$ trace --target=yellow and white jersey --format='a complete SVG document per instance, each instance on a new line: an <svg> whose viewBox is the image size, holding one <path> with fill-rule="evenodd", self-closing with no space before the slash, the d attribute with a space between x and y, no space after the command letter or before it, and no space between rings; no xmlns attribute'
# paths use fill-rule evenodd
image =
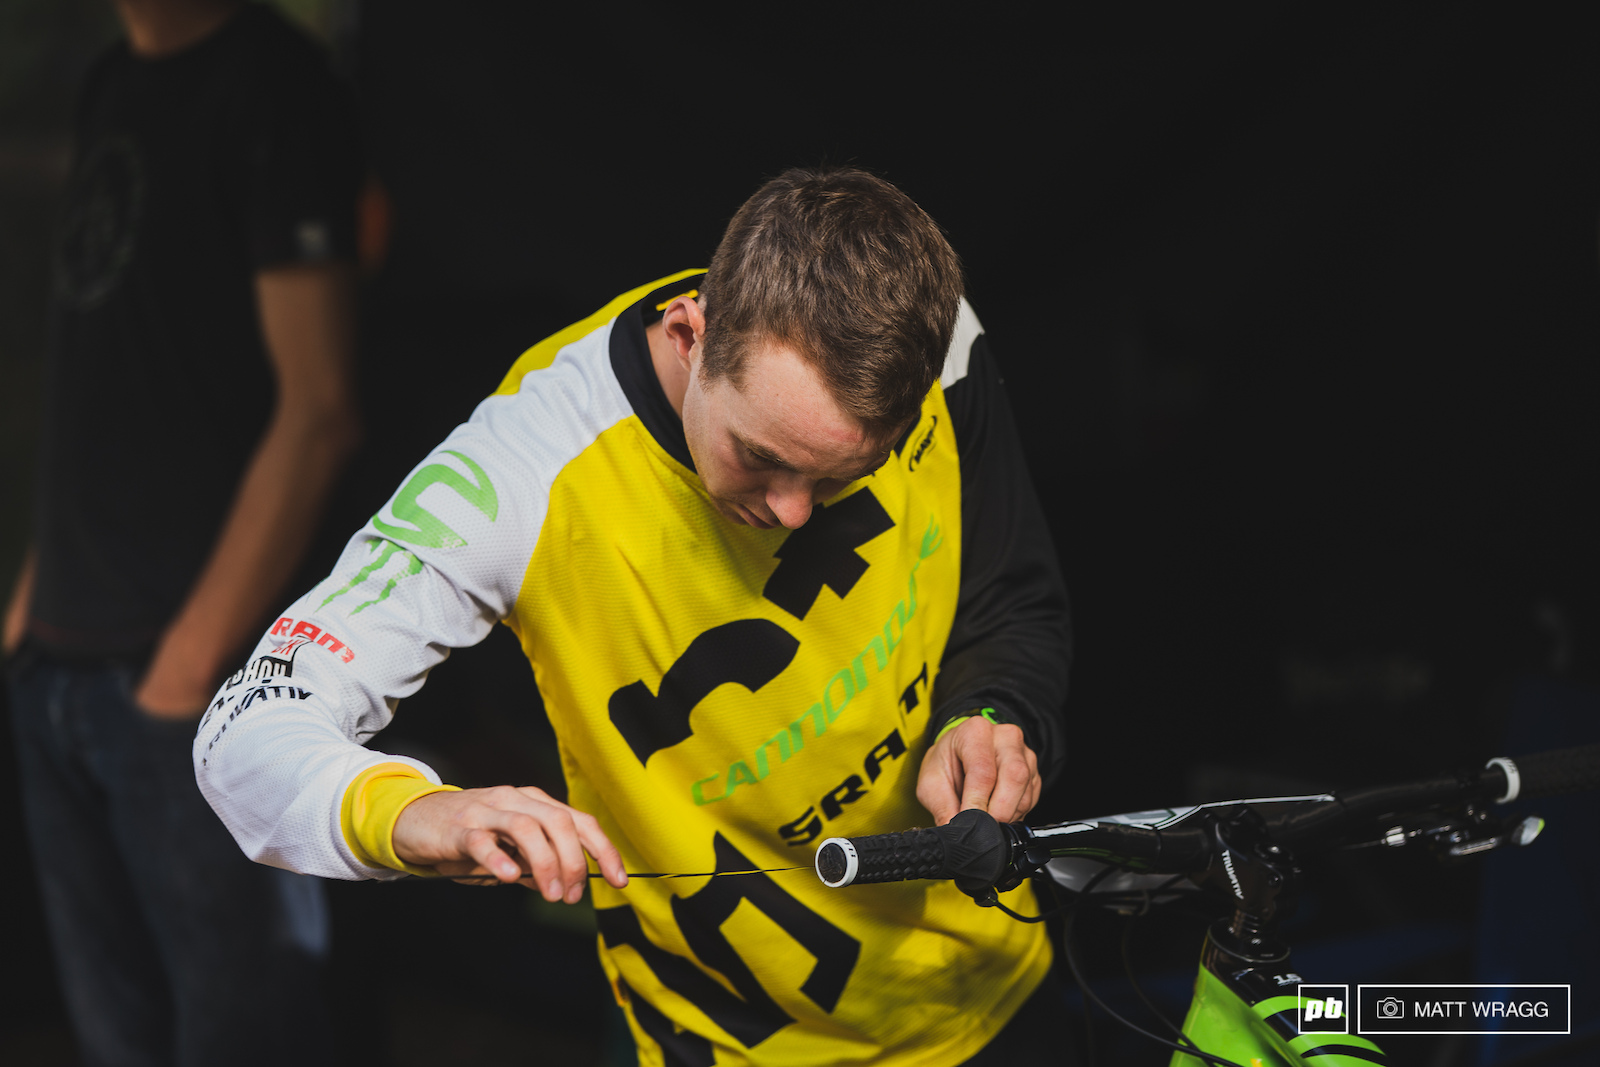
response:
<svg viewBox="0 0 1600 1067"><path fill-rule="evenodd" d="M450 649L477 641L502 620L520 637L557 736L572 806L593 813L631 871L703 872L806 866L823 836L870 834L930 823L913 790L931 729L958 712L991 705L1021 724L1046 763L1059 747L1066 650L1065 604L1048 541L1007 420L979 417L1000 395L991 366L982 404L951 402L986 351L977 319L965 302L944 374L925 399L921 419L882 467L817 508L802 528L761 530L728 522L712 506L652 368L644 331L672 298L696 287L699 272L683 272L633 291L525 353L496 392L423 463L348 546L333 574L286 611L206 713L194 749L201 789L252 858L328 878L392 877L355 856L341 827L341 800L354 778L379 763L422 764L363 748ZM633 1026L644 1064L960 1064L994 1036L1047 972L1051 954L1042 929L976 906L946 881L828 889L808 870L729 877L634 881L622 891L593 880L602 963ZM1000 457L985 479L972 464L983 447ZM1011 906L1035 908L1025 887Z"/></svg>

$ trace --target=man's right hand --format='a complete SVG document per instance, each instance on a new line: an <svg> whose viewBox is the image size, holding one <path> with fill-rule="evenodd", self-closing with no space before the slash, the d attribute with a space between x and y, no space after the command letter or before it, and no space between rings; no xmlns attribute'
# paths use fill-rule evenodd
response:
<svg viewBox="0 0 1600 1067"><path fill-rule="evenodd" d="M498 787L426 794L405 807L394 825L392 841L396 855L408 863L433 867L444 875L460 879L498 878L502 883L520 882L541 892L547 901L577 903L589 879L585 852L594 857L608 884L620 889L629 883L619 854L593 816L559 802L537 787Z"/></svg>

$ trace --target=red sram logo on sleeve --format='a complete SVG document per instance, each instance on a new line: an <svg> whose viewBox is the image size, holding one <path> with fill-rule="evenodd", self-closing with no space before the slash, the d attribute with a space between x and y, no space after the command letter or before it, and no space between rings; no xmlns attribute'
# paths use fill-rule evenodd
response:
<svg viewBox="0 0 1600 1067"><path fill-rule="evenodd" d="M354 651L342 641L332 634L307 621L297 621L290 617L280 617L269 631L270 636L289 638L303 638L325 648L342 659L344 663L350 663L355 657Z"/></svg>

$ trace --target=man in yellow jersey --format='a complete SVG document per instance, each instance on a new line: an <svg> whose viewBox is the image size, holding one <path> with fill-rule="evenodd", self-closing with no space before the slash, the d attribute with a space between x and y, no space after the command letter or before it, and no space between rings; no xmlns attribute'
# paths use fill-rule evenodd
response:
<svg viewBox="0 0 1600 1067"><path fill-rule="evenodd" d="M978 907L945 882L825 889L807 870L631 883L624 871L725 872L805 866L820 838L908 828L979 806L1006 822L1026 815L1061 755L1068 638L1065 591L981 324L962 296L961 266L935 223L895 187L859 170L793 171L766 184L735 215L707 271L684 271L636 289L523 354L497 391L418 468L350 544L332 575L285 611L210 706L193 750L201 789L252 858L325 877L385 878L407 873L520 881L552 900L580 900L594 859L601 960L648 1064L977 1064L1034 1049L1051 1023L1041 985L1051 961L1043 930ZM456 790L420 762L363 748L450 649L480 640L497 621L515 631L535 673L560 745L569 803L530 787ZM1037 907L1024 886L1011 906Z"/></svg>

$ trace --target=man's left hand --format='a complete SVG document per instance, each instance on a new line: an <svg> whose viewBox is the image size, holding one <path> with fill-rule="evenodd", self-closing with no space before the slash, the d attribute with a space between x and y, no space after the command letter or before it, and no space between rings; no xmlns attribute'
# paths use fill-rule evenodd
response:
<svg viewBox="0 0 1600 1067"><path fill-rule="evenodd" d="M999 822L1016 822L1024 818L1038 800L1043 785L1035 753L1027 746L1020 726L992 722L976 714L941 735L923 758L917 785L917 798L934 818L936 825L943 825L962 809L975 808L988 812Z"/></svg>

